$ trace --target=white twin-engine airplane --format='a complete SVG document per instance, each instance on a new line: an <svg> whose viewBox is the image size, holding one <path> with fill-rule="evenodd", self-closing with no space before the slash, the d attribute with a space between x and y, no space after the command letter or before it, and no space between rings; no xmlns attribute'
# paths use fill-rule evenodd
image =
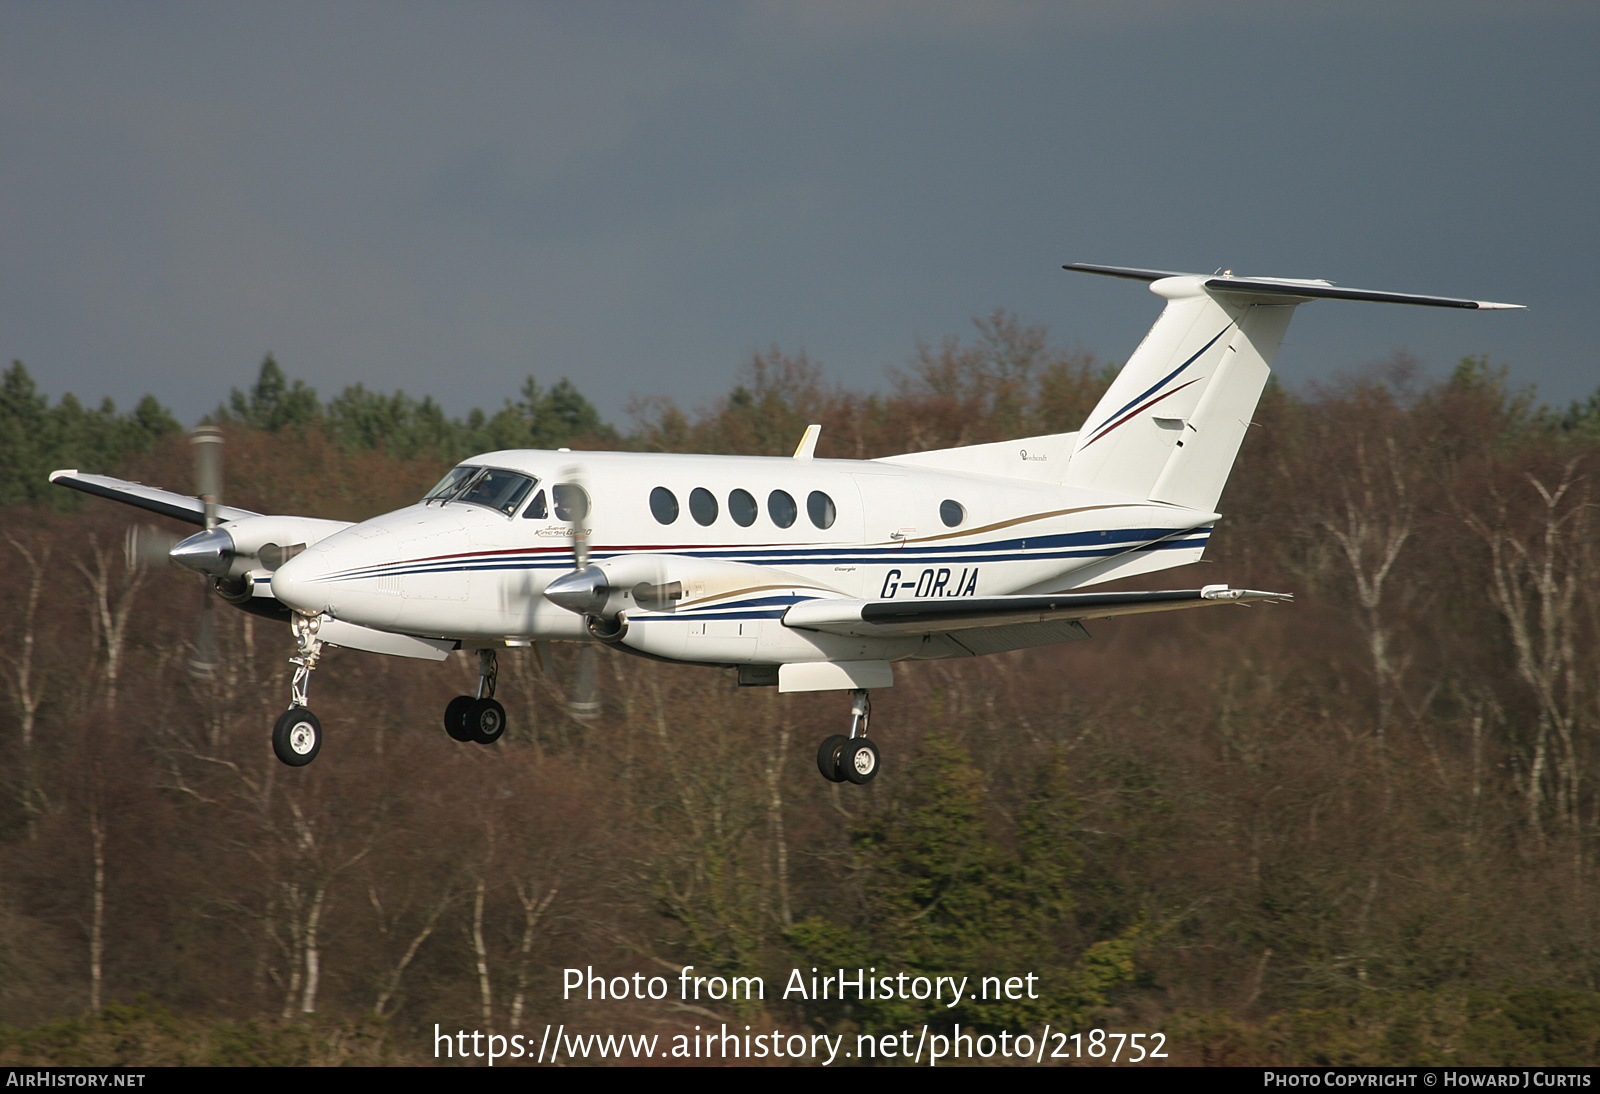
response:
<svg viewBox="0 0 1600 1094"><path fill-rule="evenodd" d="M307 684L324 645L440 661L456 648L479 652L479 686L449 703L443 721L453 739L491 744L505 731L505 710L494 698L498 650L553 641L596 642L652 659L737 669L739 684L777 686L781 692L849 691L853 703L850 730L821 742L818 767L829 780L868 783L879 771L878 749L867 735L871 690L892 686L896 661L981 655L1086 638L1086 619L1291 597L1218 585L1179 591L1084 591L1102 583L1199 561L1216 520L1218 501L1295 306L1318 298L1503 310L1514 305L1342 288L1321 280L1195 275L1072 263L1066 269L1145 281L1167 304L1080 431L869 460L815 459L819 426L809 427L792 458L518 450L487 453L463 462L415 505L356 524L221 507L203 481L200 499L71 469L50 475L61 485L205 526L169 551L238 607L290 622L297 644L290 706L273 728L273 750L289 766L311 763L323 743L320 723L307 707Z"/></svg>

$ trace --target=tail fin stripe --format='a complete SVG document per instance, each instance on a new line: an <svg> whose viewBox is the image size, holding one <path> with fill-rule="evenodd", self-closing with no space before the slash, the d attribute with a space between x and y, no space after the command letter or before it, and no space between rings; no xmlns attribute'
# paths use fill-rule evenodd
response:
<svg viewBox="0 0 1600 1094"><path fill-rule="evenodd" d="M1135 417L1142 411L1174 395L1195 383L1199 382L1204 377L1197 377L1137 407L1122 417L1111 423L1084 444L1085 449L1111 432L1118 426Z"/></svg>
<svg viewBox="0 0 1600 1094"><path fill-rule="evenodd" d="M1097 428L1093 436L1086 440L1081 447L1086 448L1118 425L1127 420L1129 410L1137 413L1136 406L1146 399L1180 374L1204 354L1225 334L1236 324L1230 322L1227 326L1173 371L1109 416L1108 423Z"/></svg>

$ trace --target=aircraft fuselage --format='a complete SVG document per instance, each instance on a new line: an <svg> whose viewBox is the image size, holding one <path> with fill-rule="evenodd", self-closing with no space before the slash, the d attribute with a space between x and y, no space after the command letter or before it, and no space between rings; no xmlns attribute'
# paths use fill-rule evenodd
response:
<svg viewBox="0 0 1600 1094"><path fill-rule="evenodd" d="M271 573L253 573L258 588L294 609L384 631L471 643L590 638L584 617L542 596L551 581L574 571L574 530L586 537L590 560L630 602L611 605L628 619L624 645L651 655L705 663L748 664L951 655L918 639L806 634L780 623L789 606L811 598L956 598L1053 591L1196 560L1217 514L1037 481L911 466L886 461L513 450L475 456L460 466L496 469L530 481L510 504L503 499L427 501L354 525L321 539ZM556 502L574 484L582 487L587 512L577 521ZM668 602L647 591L676 583L677 595Z"/></svg>

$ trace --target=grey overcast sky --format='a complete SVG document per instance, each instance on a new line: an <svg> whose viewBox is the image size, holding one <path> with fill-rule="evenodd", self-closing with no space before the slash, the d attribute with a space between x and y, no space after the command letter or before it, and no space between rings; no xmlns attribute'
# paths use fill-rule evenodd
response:
<svg viewBox="0 0 1600 1094"><path fill-rule="evenodd" d="M0 8L0 355L23 360L46 392L129 403L150 391L190 423L253 377L266 351L328 398L348 384L437 396L452 413L498 405L531 372L547 383L568 375L619 425L630 395L667 394L693 406L726 391L747 355L770 344L808 353L844 384L872 389L923 340L970 332L970 319L1001 306L1104 358L1124 359L1160 309L1142 285L1061 272L1067 261L1334 279L1355 286L1528 303L1528 312L1486 313L1321 302L1301 309L1278 364L1291 385L1408 351L1439 375L1465 354L1485 354L1558 405L1599 388L1589 261L1600 243L1600 6L1592 2L1268 2L829 0L789 3L90 3L6 1Z"/></svg>

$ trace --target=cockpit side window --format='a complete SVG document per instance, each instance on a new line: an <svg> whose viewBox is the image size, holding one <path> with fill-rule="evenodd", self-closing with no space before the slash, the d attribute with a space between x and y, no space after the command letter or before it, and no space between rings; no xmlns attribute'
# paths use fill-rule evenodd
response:
<svg viewBox="0 0 1600 1094"><path fill-rule="evenodd" d="M425 504L437 501L447 501L452 497L481 469L473 466L458 466L451 469L422 499Z"/></svg>
<svg viewBox="0 0 1600 1094"><path fill-rule="evenodd" d="M548 512L545 491L540 488L536 493L525 509L523 515L524 519L548 519Z"/></svg>
<svg viewBox="0 0 1600 1094"><path fill-rule="evenodd" d="M526 495L534 485L534 480L525 475L490 467L469 483L454 500L486 506L511 516Z"/></svg>

